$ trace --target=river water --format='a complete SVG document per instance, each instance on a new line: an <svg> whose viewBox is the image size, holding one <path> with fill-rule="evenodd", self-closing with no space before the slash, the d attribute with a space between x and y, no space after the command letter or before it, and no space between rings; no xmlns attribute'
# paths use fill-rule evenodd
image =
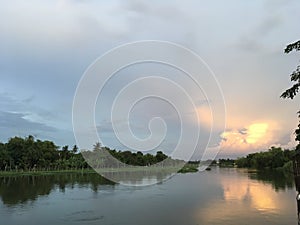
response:
<svg viewBox="0 0 300 225"><path fill-rule="evenodd" d="M97 174L66 174L42 176L4 177L0 178L0 225L31 225L52 224L67 225L71 224L132 225L238 225L256 224L261 225L269 224L288 225L297 224L296 192L292 178L279 173L264 172L256 173L246 170L230 168L214 168L210 171L188 174L179 174L166 181L154 185L143 187L134 187L115 184L101 177Z"/></svg>

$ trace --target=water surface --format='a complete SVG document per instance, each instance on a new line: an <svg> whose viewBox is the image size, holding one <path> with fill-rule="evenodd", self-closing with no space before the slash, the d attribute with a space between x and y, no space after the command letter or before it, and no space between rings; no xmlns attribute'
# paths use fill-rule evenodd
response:
<svg viewBox="0 0 300 225"><path fill-rule="evenodd" d="M115 184L95 174L69 174L45 176L4 177L0 179L0 224L11 225L23 224L24 225L57 224L63 225L76 224L133 225L221 225L270 224L274 225L297 224L297 213L295 197L296 193L292 178L278 173L250 173L246 170L222 168L214 168L210 171L191 174L180 174L167 181L146 187L132 187Z"/></svg>

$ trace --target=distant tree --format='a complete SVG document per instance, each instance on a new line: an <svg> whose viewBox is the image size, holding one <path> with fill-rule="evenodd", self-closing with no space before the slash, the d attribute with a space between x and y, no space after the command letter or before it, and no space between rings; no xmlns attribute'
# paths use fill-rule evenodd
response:
<svg viewBox="0 0 300 225"><path fill-rule="evenodd" d="M95 144L92 151L86 151L78 153L78 148L75 144L71 151L68 145L63 146L61 150L54 142L47 140L35 140L34 136L30 135L24 138L20 137L13 137L9 139L7 143L0 143L0 171L13 170L33 170L31 171L40 170L58 170L94 168L122 167L124 163L135 166L148 166L164 161L163 165L172 165L179 163L166 155L161 151L157 151L156 155L146 154L145 155L141 152L121 151L112 150L107 147L103 147L99 142ZM86 160L86 159L89 159L89 165ZM286 157L290 156L287 152ZM113 160L111 156L115 157ZM121 161L122 163L118 162L117 160Z"/></svg>
<svg viewBox="0 0 300 225"><path fill-rule="evenodd" d="M0 170L7 170L9 166L10 161L10 157L6 149L6 145L4 143L0 143Z"/></svg>
<svg viewBox="0 0 300 225"><path fill-rule="evenodd" d="M282 167L292 159L294 152L295 151L286 150L282 150L279 146L278 148L274 147L272 147L267 151L249 154L246 157L238 158L235 162L238 167L254 168L259 169L267 169L265 168L271 169L280 168Z"/></svg>
<svg viewBox="0 0 300 225"><path fill-rule="evenodd" d="M163 151L159 151L157 152L155 157L157 162L160 162L166 159L167 158L169 157L162 152Z"/></svg>
<svg viewBox="0 0 300 225"><path fill-rule="evenodd" d="M96 142L94 146L93 145L93 149L94 151L101 150L102 145L101 144L100 142Z"/></svg>
<svg viewBox="0 0 300 225"><path fill-rule="evenodd" d="M125 163L126 164L130 165L134 165L135 164L135 160L133 155L131 151L125 151L121 153L121 161Z"/></svg>
<svg viewBox="0 0 300 225"><path fill-rule="evenodd" d="M62 155L62 159L66 160L70 158L69 149L68 150L69 146L67 145L65 146L63 146L61 154Z"/></svg>
<svg viewBox="0 0 300 225"><path fill-rule="evenodd" d="M145 164L145 165L149 166L156 163L157 162L155 156L152 155L148 153L145 155L144 154Z"/></svg>
<svg viewBox="0 0 300 225"><path fill-rule="evenodd" d="M41 168L48 168L55 163L55 161L59 159L59 155L58 146L55 145L54 142L46 140L44 141L37 140L36 144L40 157L42 158L38 161L38 165L37 166Z"/></svg>
<svg viewBox="0 0 300 225"><path fill-rule="evenodd" d="M22 166L23 164L24 149L25 141L23 138L19 137L12 137L14 138L10 138L7 144L7 150L10 156L11 156L10 167L12 168L16 168Z"/></svg>
<svg viewBox="0 0 300 225"><path fill-rule="evenodd" d="M273 147L272 146L270 150L269 148L269 152L272 156L271 163L271 168L276 168L281 167L283 166L285 162L284 153L280 147L279 148Z"/></svg>
<svg viewBox="0 0 300 225"><path fill-rule="evenodd" d="M226 158L228 159L219 159L219 166L224 166L225 167L230 166L228 167L234 166L235 161L232 159Z"/></svg>
<svg viewBox="0 0 300 225"><path fill-rule="evenodd" d="M144 157L142 152L138 151L136 154L136 164L140 166L145 166L146 165Z"/></svg>
<svg viewBox="0 0 300 225"><path fill-rule="evenodd" d="M283 98L288 98L292 99L298 94L300 86L300 65L298 65L295 71L294 70L290 76L290 78L293 83L292 87L283 92L281 96ZM300 48L300 40L296 42L288 45L285 49L284 51L285 53L289 53L294 50L299 52ZM295 131L296 138L294 139L299 142L296 148L297 151L300 152L300 120L299 122L298 127ZM298 118L300 119L300 111L298 111Z"/></svg>
<svg viewBox="0 0 300 225"><path fill-rule="evenodd" d="M77 145L74 145L72 149L72 153L75 154L78 152L78 148Z"/></svg>
<svg viewBox="0 0 300 225"><path fill-rule="evenodd" d="M242 158L238 158L235 163L236 163L237 167L242 168L250 168L251 166L249 161L248 158L244 157L240 157Z"/></svg>

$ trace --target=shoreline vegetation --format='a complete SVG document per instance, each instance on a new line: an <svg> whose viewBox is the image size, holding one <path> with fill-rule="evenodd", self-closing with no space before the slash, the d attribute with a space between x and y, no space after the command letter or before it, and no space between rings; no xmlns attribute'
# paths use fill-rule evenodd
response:
<svg viewBox="0 0 300 225"><path fill-rule="evenodd" d="M268 151L253 153L247 155L247 156L239 158L235 161L235 165L239 168L247 168L261 170L273 170L282 171L286 172L293 173L293 165L292 161L295 155L296 155L296 151L294 150L283 149L279 147L271 147Z"/></svg>
<svg viewBox="0 0 300 225"><path fill-rule="evenodd" d="M91 151L82 151L81 153L75 144L70 150L68 145L62 147L61 149L57 146L52 141L36 139L30 135L24 138L20 137L13 137L9 139L7 143L0 143L0 176L33 175L43 175L63 173L101 173L128 172L173 173L177 172L181 173L198 172L199 162L187 162L177 159L173 159L166 155L161 151L157 151L155 155L149 154L143 154L142 152L120 151L106 147L102 147L100 143L96 143Z"/></svg>
<svg viewBox="0 0 300 225"><path fill-rule="evenodd" d="M227 167L246 168L248 169L249 173L253 172L270 170L275 171L280 171L284 172L293 173L293 159L296 154L296 150L283 149L279 147L272 147L266 151L251 153L243 157L240 157L236 159L232 159L226 158L228 159L211 160L207 160L204 164L211 166ZM201 161L200 165L203 163Z"/></svg>
<svg viewBox="0 0 300 225"><path fill-rule="evenodd" d="M168 172L172 172L176 171L179 167L137 167L139 168L133 167L128 167L124 168L109 168L97 169L97 171L93 169L81 169L59 170L45 170L31 171L27 171L21 170L17 171L11 170L13 171L0 171L0 177L13 176L42 176L46 175L67 174L85 174L112 173L117 172L115 173L130 172L162 172L160 173ZM180 170L177 171L177 173L191 173L198 172L198 166L196 166L193 162L192 164L188 163L187 164L183 166Z"/></svg>
<svg viewBox="0 0 300 225"><path fill-rule="evenodd" d="M120 151L106 147L102 147L100 143L96 143L92 151L86 151L80 152L75 144L71 150L68 146L64 146L60 149L52 141L35 139L32 135L26 137L14 137L9 139L7 143L0 143L0 177L7 176L16 176L47 175L67 173L92 173L137 172L146 172L193 173L199 171L199 167L203 166L209 171L212 166L246 168L257 171L266 170L278 170L286 172L293 172L292 161L295 154L295 150L284 150L280 148L272 147L267 151L248 154L247 156L235 159L230 159L208 160L203 162L197 161L192 161L186 162L182 160L173 159L166 155L161 151L157 151L155 155L149 154L143 154L142 152Z"/></svg>

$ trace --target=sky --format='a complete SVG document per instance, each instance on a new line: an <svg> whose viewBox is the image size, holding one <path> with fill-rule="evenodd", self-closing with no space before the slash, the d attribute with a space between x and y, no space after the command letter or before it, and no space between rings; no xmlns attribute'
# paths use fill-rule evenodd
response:
<svg viewBox="0 0 300 225"><path fill-rule="evenodd" d="M77 144L73 132L72 114L74 97L83 75L87 69L96 59L112 49L127 43L148 40L157 40L174 43L189 49L201 57L213 72L219 85L223 98L218 98L212 92L202 93L196 90L190 79L186 78L184 73L164 65L147 63L122 69L108 82L99 96L95 108L95 127L104 145L118 149L129 149L114 133L113 125L125 119L123 112L118 112L112 122L111 110L116 97L124 87L140 77L151 76L161 76L167 79L171 79L190 93L197 109L192 116L188 115L190 108L182 114L177 112L177 108L159 98L144 99L136 104L130 112L129 118L132 133L140 141L152 135L155 143L160 140L160 135L165 135L162 143L155 148L170 154L178 143L182 131L180 117L186 122L188 128L187 137L193 136L193 126L201 124L200 143L197 147L198 158L206 147L218 152L219 157L237 157L253 152L266 150L273 145L292 149L295 145L293 133L297 125L297 117L296 113L299 109L299 96L292 101L280 99L281 93L290 86L289 75L299 63L299 54L295 52L288 54L282 53L286 45L298 40L300 36L298 11L300 2L296 0L258 0L248 1L236 0L140 1L134 0L106 1L54 0L36 1L0 0L0 141L5 142L12 136L26 136L31 134L40 139L50 139L60 146ZM173 93L173 87L153 81L134 86L132 94L137 96L147 90L165 95L169 98L176 96L176 106L181 107L187 102ZM82 137L88 142L78 145L82 148L88 148L95 139L89 140L91 130L82 129ZM156 120L152 131L149 127L149 120L160 117L164 122ZM118 134L126 138L130 134L121 127ZM185 137L183 148L193 148ZM77 122L84 124L86 119L82 115ZM125 104L128 99L124 98L118 104ZM211 83L203 84L209 91ZM226 126L224 129L222 117L226 119ZM226 114L222 111L224 102ZM166 125L166 131L161 125ZM211 139L208 145L209 135Z"/></svg>

